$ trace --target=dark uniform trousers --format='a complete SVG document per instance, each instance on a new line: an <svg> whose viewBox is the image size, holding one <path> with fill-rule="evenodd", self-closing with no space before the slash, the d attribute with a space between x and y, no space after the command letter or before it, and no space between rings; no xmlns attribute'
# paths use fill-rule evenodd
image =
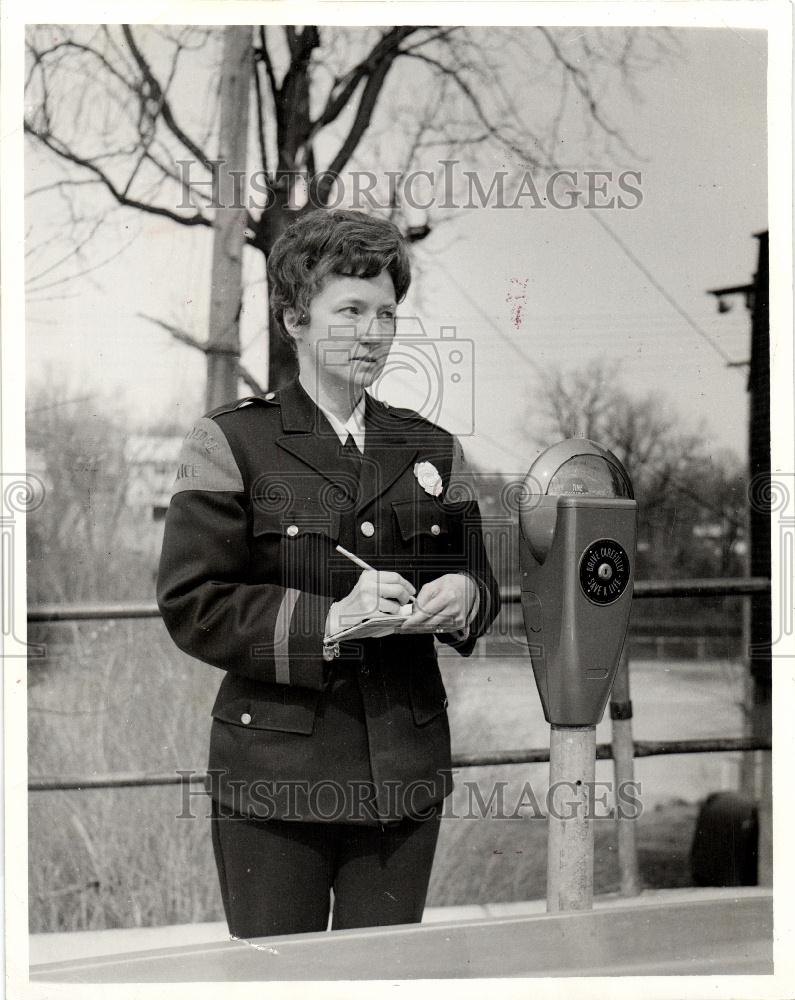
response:
<svg viewBox="0 0 795 1000"><path fill-rule="evenodd" d="M441 802L452 788L447 702L432 635L396 636L340 644L340 655L329 663L321 653L330 603L350 593L361 571L334 551L339 543L377 568L399 571L417 587L447 572L467 572L478 586L478 608L467 637L451 634L438 637L466 657L499 610L499 595L484 549L477 499L464 487L461 447L453 436L407 410L397 410L366 396L364 458L351 460L322 414L297 381L276 394L240 401L204 417L187 436L167 517L158 583L158 603L172 638L187 652L226 671L213 710L208 787L213 802L212 839L230 933L242 937L325 929L333 888L335 928L414 922L421 918L438 831ZM423 487L417 463L426 463Z"/></svg>
<svg viewBox="0 0 795 1000"><path fill-rule="evenodd" d="M375 827L362 824L296 822L222 817L218 803L213 803L212 838L227 923L233 936L244 938L325 930L329 922L330 888L333 892L332 930L420 922L423 912L438 833L440 806L432 807L430 816L422 819L409 818Z"/></svg>

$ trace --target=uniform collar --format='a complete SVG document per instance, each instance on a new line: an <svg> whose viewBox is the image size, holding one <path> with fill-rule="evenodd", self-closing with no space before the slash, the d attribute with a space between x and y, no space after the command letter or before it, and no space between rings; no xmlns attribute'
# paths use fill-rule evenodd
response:
<svg viewBox="0 0 795 1000"><path fill-rule="evenodd" d="M333 424L325 410L319 407L296 378L278 392L283 430L290 432L313 432L324 436L334 432L334 436L342 440L338 427ZM369 442L388 437L391 443L396 444L405 439L405 422L391 412L390 407L365 392L351 416L357 420L361 429L361 439L354 437L360 448L365 439ZM346 426L346 439L350 421L344 425L337 421L338 426Z"/></svg>
<svg viewBox="0 0 795 1000"><path fill-rule="evenodd" d="M300 459L327 479L338 484L346 492L350 492L340 467L339 437L326 416L296 379L278 392L283 429L287 435L277 440L277 444ZM417 454L417 443L407 440L404 421L386 405L365 392L364 397L364 418L366 449L357 496L357 511L364 509L386 490L412 463Z"/></svg>
<svg viewBox="0 0 795 1000"><path fill-rule="evenodd" d="M335 414L317 404L318 407L326 417L339 438L342 445L346 443L348 436L352 437L359 451L363 453L365 445L365 410L366 406L365 399L363 394L347 421L343 423Z"/></svg>

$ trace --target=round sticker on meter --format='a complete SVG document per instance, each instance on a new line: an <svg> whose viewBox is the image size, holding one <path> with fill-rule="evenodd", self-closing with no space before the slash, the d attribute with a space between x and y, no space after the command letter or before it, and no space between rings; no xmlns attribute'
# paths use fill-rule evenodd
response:
<svg viewBox="0 0 795 1000"><path fill-rule="evenodd" d="M594 603L600 605L608 605L619 599L628 585L630 572L629 559L625 550L619 543L611 539L602 539L590 544L581 557L579 571L580 584L587 598Z"/></svg>

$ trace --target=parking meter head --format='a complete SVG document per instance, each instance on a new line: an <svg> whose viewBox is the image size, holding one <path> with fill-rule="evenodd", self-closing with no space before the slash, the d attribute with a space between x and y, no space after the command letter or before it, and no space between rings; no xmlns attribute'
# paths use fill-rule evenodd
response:
<svg viewBox="0 0 795 1000"><path fill-rule="evenodd" d="M525 478L520 501L520 523L522 534L538 562L543 563L550 549L557 519L558 503L556 497L567 496L614 499L634 499L631 482L623 465L610 451L585 438L572 438L560 442L547 449L533 463Z"/></svg>
<svg viewBox="0 0 795 1000"><path fill-rule="evenodd" d="M601 719L615 674L629 619L635 550L637 509L630 479L620 461L610 451L587 439L570 439L552 446L537 458L526 475L520 508L520 553L522 606L535 677L547 721L557 725L594 725Z"/></svg>

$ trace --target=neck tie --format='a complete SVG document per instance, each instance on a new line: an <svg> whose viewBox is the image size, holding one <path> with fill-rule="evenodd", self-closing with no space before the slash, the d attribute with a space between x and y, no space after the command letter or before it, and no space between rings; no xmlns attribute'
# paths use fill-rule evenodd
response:
<svg viewBox="0 0 795 1000"><path fill-rule="evenodd" d="M361 468L362 460L362 455L358 448L352 435L349 433L344 445L342 447L342 453L348 461L352 463L355 469L356 476L358 477Z"/></svg>
<svg viewBox="0 0 795 1000"><path fill-rule="evenodd" d="M341 449L341 453L346 465L350 471L346 476L350 484L349 491L353 498L357 498L359 494L362 463L362 455L358 448L352 435L349 433L345 443Z"/></svg>

